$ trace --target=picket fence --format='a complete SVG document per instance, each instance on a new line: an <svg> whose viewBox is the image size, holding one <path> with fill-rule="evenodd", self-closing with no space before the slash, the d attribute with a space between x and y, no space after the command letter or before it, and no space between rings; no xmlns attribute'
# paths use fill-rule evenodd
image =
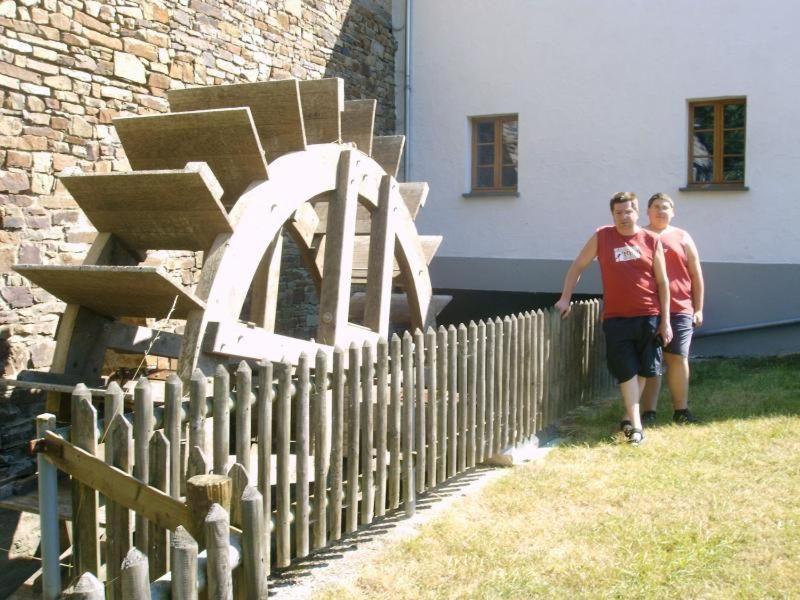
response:
<svg viewBox="0 0 800 600"><path fill-rule="evenodd" d="M212 598L266 598L269 569L285 567L394 511L414 514L418 496L538 435L573 408L608 392L612 383L604 364L599 301L574 302L570 318L564 320L552 309L395 336L391 340L299 358L298 364L241 362L232 376L225 364L217 367L211 388L200 370L191 378L187 399L178 376L167 378L163 405L154 405L150 381L143 378L135 385L133 413L124 415L122 390L113 384L108 387L101 423L86 387L78 386L72 395L72 420L68 443L58 434L52 414L38 417L44 598L194 598L204 590ZM57 467L73 476L72 586L62 592L58 566L57 517L53 503ZM104 503L104 528L98 518Z"/></svg>

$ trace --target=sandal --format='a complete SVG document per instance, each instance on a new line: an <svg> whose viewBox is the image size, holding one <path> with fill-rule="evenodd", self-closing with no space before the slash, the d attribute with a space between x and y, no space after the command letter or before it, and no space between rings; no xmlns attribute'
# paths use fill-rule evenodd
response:
<svg viewBox="0 0 800 600"><path fill-rule="evenodd" d="M644 442L644 437L642 429L631 428L630 432L627 436L627 440L629 444L637 446Z"/></svg>
<svg viewBox="0 0 800 600"><path fill-rule="evenodd" d="M630 434L630 432L634 429L631 421L627 419L623 419L620 423L620 431L628 438Z"/></svg>

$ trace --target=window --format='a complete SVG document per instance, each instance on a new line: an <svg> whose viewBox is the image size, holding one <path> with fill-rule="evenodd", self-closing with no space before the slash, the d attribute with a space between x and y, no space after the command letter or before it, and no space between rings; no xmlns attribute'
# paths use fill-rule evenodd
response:
<svg viewBox="0 0 800 600"><path fill-rule="evenodd" d="M518 115L504 115L506 116L472 117L472 193L493 192L516 192L518 175Z"/></svg>
<svg viewBox="0 0 800 600"><path fill-rule="evenodd" d="M724 99L689 101L689 135L688 188L744 188L745 157L746 98L726 98Z"/></svg>

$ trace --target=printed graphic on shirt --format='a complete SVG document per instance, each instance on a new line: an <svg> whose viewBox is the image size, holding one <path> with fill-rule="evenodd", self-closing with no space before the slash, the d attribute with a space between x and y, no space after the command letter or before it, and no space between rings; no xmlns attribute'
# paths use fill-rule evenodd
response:
<svg viewBox="0 0 800 600"><path fill-rule="evenodd" d="M641 259L641 250L636 246L622 246L624 247L614 248L614 252L615 262L623 262L633 260Z"/></svg>

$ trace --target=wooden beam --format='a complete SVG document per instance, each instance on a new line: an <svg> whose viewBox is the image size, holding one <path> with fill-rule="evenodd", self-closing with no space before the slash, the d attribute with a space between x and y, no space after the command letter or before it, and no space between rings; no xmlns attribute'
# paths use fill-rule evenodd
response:
<svg viewBox="0 0 800 600"><path fill-rule="evenodd" d="M344 81L340 78L328 78L316 80L306 80L298 82L307 144L333 143L340 142L342 134L340 116L344 108Z"/></svg>
<svg viewBox="0 0 800 600"><path fill-rule="evenodd" d="M396 293L391 295L390 316L390 323L397 325L403 325L407 326L411 324L411 313L406 293ZM350 319L357 319L364 311L366 300L366 294L363 292L356 292L351 296L350 307ZM433 295L431 302L431 313L433 317L437 316L447 305L452 300L452 296L448 295Z"/></svg>
<svg viewBox="0 0 800 600"><path fill-rule="evenodd" d="M67 442L60 436L52 432L46 432L44 437L36 446L37 450L44 453L47 459L61 470L115 502L141 515L158 526L173 530L182 525L189 530L194 532L192 515L186 505L164 493L141 482L129 475L87 452L78 448Z"/></svg>
<svg viewBox="0 0 800 600"><path fill-rule="evenodd" d="M388 338L389 326L389 317L394 260L394 249L395 239L393 223L394 209L391 192L397 184L391 176L387 175L381 178L377 209L373 212L369 240L365 309L363 314L364 326Z"/></svg>
<svg viewBox="0 0 800 600"><path fill-rule="evenodd" d="M372 156L377 163L385 170L387 174L397 177L405 141L405 136L401 135L393 135L389 136L377 136L373 138L372 152Z"/></svg>
<svg viewBox="0 0 800 600"><path fill-rule="evenodd" d="M356 222L355 231L356 235L365 235L370 233L371 224L371 214L369 210L366 206L359 204L356 213ZM320 200L313 205L318 218L318 224L315 233L318 235L327 233L327 225L329 206L329 200Z"/></svg>
<svg viewBox="0 0 800 600"><path fill-rule="evenodd" d="M283 244L283 233L280 229L269 246L259 266L253 281L253 287L251 301L250 320L270 332L274 331L275 326L280 279L280 272Z"/></svg>
<svg viewBox="0 0 800 600"><path fill-rule="evenodd" d="M112 322L105 326L105 339L106 347L120 352L138 354L143 354L149 349L149 355L179 359L183 338L181 334L117 322Z"/></svg>
<svg viewBox="0 0 800 600"><path fill-rule="evenodd" d="M180 90L168 90L168 99L173 111L194 111L215 108L249 107L262 146L270 162L285 153L306 149L306 138L300 101L298 81L293 79L274 81L197 87Z"/></svg>
<svg viewBox="0 0 800 600"><path fill-rule="evenodd" d="M311 246L313 241L314 236L319 226L319 218L316 212L310 203L305 203L292 215L292 222L297 232L303 239L306 246Z"/></svg>
<svg viewBox="0 0 800 600"><path fill-rule="evenodd" d="M412 219L416 218L421 207L425 205L429 190L429 186L427 182L407 182L405 183L399 183L399 191L407 207Z"/></svg>
<svg viewBox="0 0 800 600"><path fill-rule="evenodd" d="M217 109L116 118L113 122L133 170L151 170L180 169L190 162L206 162L221 185L224 193L220 200L224 206L232 206L250 184L268 178L267 165L257 131L248 108Z"/></svg>
<svg viewBox="0 0 800 600"><path fill-rule="evenodd" d="M232 232L232 227L220 200L224 191L206 163L191 163L181 170L139 171L125 173L91 174L60 177L62 182L97 230L112 233L128 247L135 250L157 249L202 251L209 249L218 234Z"/></svg>
<svg viewBox="0 0 800 600"><path fill-rule="evenodd" d="M358 199L358 189L356 163L357 159L352 151L345 151L341 153L338 165L336 193L335 198L331 200L328 215L328 232L324 256L327 269L323 274L320 296L320 321L317 331L317 337L321 343L333 345L339 344L340 333L348 321L348 307L350 294L356 210Z"/></svg>
<svg viewBox="0 0 800 600"><path fill-rule="evenodd" d="M357 149L371 156L374 130L374 122L377 103L375 99L358 99L344 101L344 109L341 115L342 141L346 143L354 143Z"/></svg>
<svg viewBox="0 0 800 600"><path fill-rule="evenodd" d="M85 307L99 314L113 317L122 316L133 316L166 318L176 298L177 302L171 318L185 318L190 311L204 308L204 303L195 296L175 283L155 267L102 266L86 265L77 266L67 265L17 265L15 270L63 301Z"/></svg>

